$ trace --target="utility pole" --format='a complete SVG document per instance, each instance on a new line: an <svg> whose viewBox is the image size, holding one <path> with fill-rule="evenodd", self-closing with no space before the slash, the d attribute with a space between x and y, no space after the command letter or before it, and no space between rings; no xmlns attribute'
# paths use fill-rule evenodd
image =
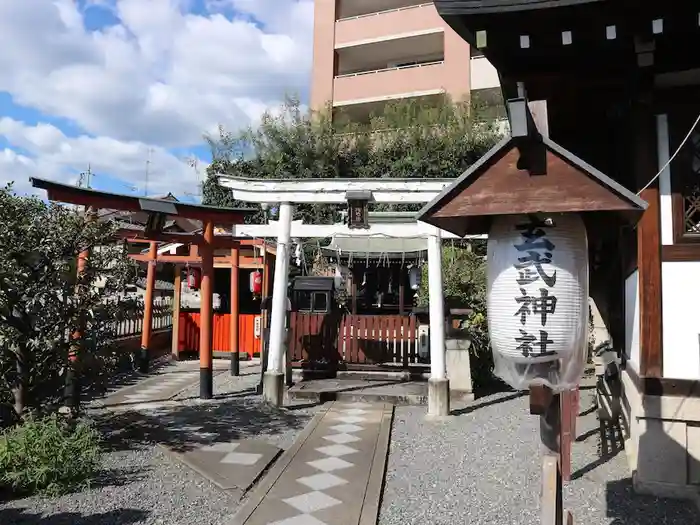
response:
<svg viewBox="0 0 700 525"><path fill-rule="evenodd" d="M144 192L144 197L146 197L148 193L148 187L150 171L151 160L151 156L153 149L154 148L149 148L148 151L148 157L146 163L145 183Z"/></svg>
<svg viewBox="0 0 700 525"><path fill-rule="evenodd" d="M185 195L201 200L203 191L203 189L198 168L198 160L194 155L186 160L190 167L194 170L196 179L197 193L188 192L184 192Z"/></svg>
<svg viewBox="0 0 700 525"><path fill-rule="evenodd" d="M87 189L91 189L91 176L92 178L91 166L89 163L86 172L81 172L79 176L78 186L82 188L84 184Z"/></svg>

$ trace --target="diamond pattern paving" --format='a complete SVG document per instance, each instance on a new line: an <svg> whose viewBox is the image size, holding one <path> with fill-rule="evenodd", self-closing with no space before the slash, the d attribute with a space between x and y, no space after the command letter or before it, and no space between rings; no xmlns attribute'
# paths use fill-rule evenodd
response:
<svg viewBox="0 0 700 525"><path fill-rule="evenodd" d="M284 502L292 506L302 512L307 514L343 503L341 501L335 498L328 496L322 492L318 491L314 491L305 494L285 499Z"/></svg>
<svg viewBox="0 0 700 525"><path fill-rule="evenodd" d="M251 496L249 503L236 515L230 525L358 525L365 505L378 505L379 494L365 494L373 468L381 468L380 477L384 472L384 458L375 465L375 451L382 439L384 448L388 446L388 432L380 433L383 421L390 421L391 407L382 403L349 403L335 402L297 450L281 472L274 474L272 485L264 486ZM374 493L381 489L374 487Z"/></svg>
<svg viewBox="0 0 700 525"><path fill-rule="evenodd" d="M242 494L250 488L268 466L281 452L280 448L258 440L238 440L229 442L219 442L206 445L201 445L192 450L184 452L173 451L175 457L205 476L221 488L228 490L237 490Z"/></svg>
<svg viewBox="0 0 700 525"><path fill-rule="evenodd" d="M318 451L328 455L337 457L355 453L359 451L355 449L344 445L332 445L330 446L320 447L316 449Z"/></svg>
<svg viewBox="0 0 700 525"><path fill-rule="evenodd" d="M347 484L349 481L329 473L325 473L296 479L299 482L317 491L328 489L337 486Z"/></svg>
<svg viewBox="0 0 700 525"><path fill-rule="evenodd" d="M362 417L356 416L343 416L341 417L337 417L336 420L345 423L362 423L366 421L366 419Z"/></svg>
<svg viewBox="0 0 700 525"><path fill-rule="evenodd" d="M344 433L339 434L334 434L322 437L323 439L329 441L340 444L345 444L360 441L361 439L356 436L350 434Z"/></svg>
<svg viewBox="0 0 700 525"><path fill-rule="evenodd" d="M325 523L317 519L310 515L299 515L294 517L275 522L271 525L326 525Z"/></svg>
<svg viewBox="0 0 700 525"><path fill-rule="evenodd" d="M113 406L123 404L138 404L169 400L184 388L198 381L199 375L193 372L182 372L180 373L167 373L155 375L141 380L137 385L119 390L108 396L106 402L106 406ZM135 410L141 410L141 407L131 407Z"/></svg>

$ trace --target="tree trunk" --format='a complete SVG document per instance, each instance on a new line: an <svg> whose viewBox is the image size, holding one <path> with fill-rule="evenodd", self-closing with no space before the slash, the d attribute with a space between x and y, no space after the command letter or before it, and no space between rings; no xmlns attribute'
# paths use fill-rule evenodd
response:
<svg viewBox="0 0 700 525"><path fill-rule="evenodd" d="M29 385L29 365L28 361L27 350L24 345L20 345L16 353L15 366L16 375L12 391L14 402L14 409L18 417L22 417L27 405Z"/></svg>

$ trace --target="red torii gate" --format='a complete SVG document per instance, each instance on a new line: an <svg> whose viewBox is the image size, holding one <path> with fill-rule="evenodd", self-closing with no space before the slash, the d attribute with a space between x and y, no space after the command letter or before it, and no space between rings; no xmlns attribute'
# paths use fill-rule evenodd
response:
<svg viewBox="0 0 700 525"><path fill-rule="evenodd" d="M140 368L143 372L148 370L148 353L151 332L152 298L155 279L156 251L156 242L175 242L197 246L202 267L201 284L201 323L199 357L200 361L200 399L211 399L213 395L213 303L214 249L226 249L237 250L241 244L251 242L228 236L214 236L214 226L229 226L243 223L246 216L256 212L252 209L222 208L99 191L55 182L38 178L29 178L33 187L45 190L50 201L83 206L95 213L99 209L108 209L148 213L148 222L144 232L125 232L123 236L132 241L150 242L142 344ZM201 221L203 225L202 233L189 234L163 233L161 229L170 215ZM84 252L79 255L79 262L86 261L90 253Z"/></svg>

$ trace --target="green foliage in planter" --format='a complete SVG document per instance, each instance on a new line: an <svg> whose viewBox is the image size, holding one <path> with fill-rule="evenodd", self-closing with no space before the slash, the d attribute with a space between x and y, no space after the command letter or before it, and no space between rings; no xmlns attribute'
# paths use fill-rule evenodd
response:
<svg viewBox="0 0 700 525"><path fill-rule="evenodd" d="M449 243L443 246L442 265L443 287L446 307L453 309L463 309L471 311L461 320L460 331L469 337L472 342L470 352L473 382L475 387L487 387L494 379L492 373L493 363L489 341L486 311L486 277L485 242L481 241ZM423 266L422 284L419 290L418 305L427 306L429 302L428 281L428 264Z"/></svg>
<svg viewBox="0 0 700 525"><path fill-rule="evenodd" d="M48 495L59 495L87 485L99 467L100 459L100 435L86 422L67 422L53 415L42 419L29 418L0 436L0 485L20 494L33 493L40 493Z"/></svg>

